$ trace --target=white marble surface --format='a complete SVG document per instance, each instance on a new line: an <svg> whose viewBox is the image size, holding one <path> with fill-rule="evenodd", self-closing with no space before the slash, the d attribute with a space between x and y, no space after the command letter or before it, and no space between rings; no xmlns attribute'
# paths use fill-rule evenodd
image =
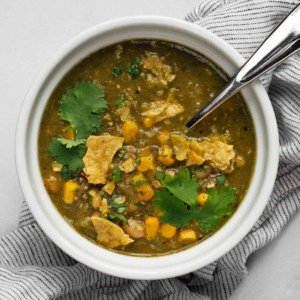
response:
<svg viewBox="0 0 300 300"><path fill-rule="evenodd" d="M114 0L110 1L98 0L46 0L42 1L36 0L1 0L0 19L0 35L1 39L0 54L0 134L1 138L0 157L1 166L0 179L0 235L5 234L16 228L18 215L23 197L18 183L14 159L14 141L15 131L18 115L24 96L35 76L43 64L68 40L89 27L107 20L123 16L147 14L160 15L182 18L196 4L198 0L150 0ZM300 299L300 216L297 214L282 233L280 237L267 247L252 255L248 262L249 276L245 278L230 299L241 300L255 299L286 300Z"/></svg>

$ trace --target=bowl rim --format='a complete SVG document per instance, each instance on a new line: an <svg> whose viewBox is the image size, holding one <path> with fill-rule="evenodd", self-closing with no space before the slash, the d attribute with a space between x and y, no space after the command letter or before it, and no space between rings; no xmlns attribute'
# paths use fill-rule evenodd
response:
<svg viewBox="0 0 300 300"><path fill-rule="evenodd" d="M254 95L265 100L260 104L264 114L264 119L268 141L265 142L268 154L264 163L267 169L263 171L268 174L268 178L262 178L265 182L258 195L260 201L257 200L243 221L243 225L236 228L233 235L227 236L234 229L227 224L237 224L237 212L242 209L239 207L237 211L223 227L211 237L207 241L214 239L215 243L210 242L210 253L202 253L200 248L206 241L174 254L150 257L137 257L116 253L95 245L80 235L64 221L58 211L54 212L52 203L43 186L39 186L40 181L29 172L38 172L29 161L29 150L34 150L34 143L31 139L32 131L35 127L34 105L37 101L40 91L43 87L55 68L59 68L68 54L88 41L106 32L123 29L132 26L153 26L158 28L162 26L188 33L192 33L202 41L209 43L219 51L224 51L231 60L232 65L241 66L245 61L235 49L220 38L205 29L193 24L180 20L168 17L154 16L136 16L122 18L103 23L95 26L78 35L63 46L48 62L39 72L26 96L21 109L17 126L15 142L15 154L17 170L20 185L31 212L42 229L46 234L56 245L73 258L92 268L111 275L131 279L163 279L182 275L208 265L228 252L249 232L263 211L273 188L277 172L279 156L279 141L276 120L269 98L261 83L257 81L251 84L247 90ZM187 257L196 257L196 249L200 255L193 261L187 261ZM42 201L37 200L36 194ZM213 247L217 242L218 248ZM84 252L88 249L89 253Z"/></svg>

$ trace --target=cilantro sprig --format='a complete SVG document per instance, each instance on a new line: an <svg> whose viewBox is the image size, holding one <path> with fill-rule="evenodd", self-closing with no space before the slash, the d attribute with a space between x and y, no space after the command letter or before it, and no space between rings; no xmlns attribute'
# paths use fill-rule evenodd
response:
<svg viewBox="0 0 300 300"><path fill-rule="evenodd" d="M222 186L219 188L212 188L208 190L208 198L205 203L202 209L197 214L197 220L201 228L206 232L212 231L220 227L224 218L230 216L234 212L236 201L235 193L235 189L230 187Z"/></svg>
<svg viewBox="0 0 300 300"><path fill-rule="evenodd" d="M101 129L102 125L102 121L99 116L99 113L105 112L107 108L107 102L105 99L104 89L90 82L80 82L73 88L68 89L62 98L59 108L59 115L61 119L70 123L70 127L73 128L77 139L84 139Z"/></svg>
<svg viewBox="0 0 300 300"><path fill-rule="evenodd" d="M77 171L82 170L84 166L82 159L86 153L87 149L83 141L76 141L65 139L59 136L54 138L53 138L48 148L49 153L55 161L62 164L63 166L61 173L66 179L70 178L73 173Z"/></svg>
<svg viewBox="0 0 300 300"><path fill-rule="evenodd" d="M177 227L183 227L187 225L192 221L196 221L204 232L214 231L220 227L224 219L229 216L234 212L236 202L235 189L224 186L223 181L218 187L207 189L208 197L203 207L201 209L197 204L197 188L198 186L196 180L186 168L181 168L179 172L172 177L159 172L155 177L161 182L163 189L156 191L154 204L157 209L163 212L163 215L160 217L163 222L168 223Z"/></svg>

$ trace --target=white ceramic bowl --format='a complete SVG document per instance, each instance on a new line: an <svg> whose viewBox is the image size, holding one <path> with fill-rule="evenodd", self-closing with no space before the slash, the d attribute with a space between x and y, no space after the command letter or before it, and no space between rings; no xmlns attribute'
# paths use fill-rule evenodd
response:
<svg viewBox="0 0 300 300"><path fill-rule="evenodd" d="M120 277L135 279L160 279L181 275L205 266L219 258L235 246L249 231L261 214L267 202L273 186L277 170L278 160L278 132L273 110L268 95L260 83L256 82L242 92L250 111L255 125L257 148L256 165L251 185L246 196L237 211L225 225L211 237L203 242L185 250L177 253L156 257L137 257L120 254L107 250L94 244L80 235L72 228L66 222L53 205L44 187L39 168L38 155L38 135L41 118L46 104L51 93L63 76L76 64L91 53L99 49L125 40L136 39L160 39L175 42L188 47L206 56L223 69L228 75L232 75L245 60L230 46L225 42L211 33L195 25L179 20L162 17L150 17L132 17L121 19L96 26L74 38L51 59L38 75L25 99L19 119L16 137L16 158L19 180L24 194L31 211L38 223L51 240L63 250L75 259L97 270Z"/></svg>

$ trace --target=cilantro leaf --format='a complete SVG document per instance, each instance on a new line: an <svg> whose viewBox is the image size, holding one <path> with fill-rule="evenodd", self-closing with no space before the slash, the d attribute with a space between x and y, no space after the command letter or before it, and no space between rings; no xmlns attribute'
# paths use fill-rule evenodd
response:
<svg viewBox="0 0 300 300"><path fill-rule="evenodd" d="M134 160L137 165L140 165L141 161L141 158L140 157L136 157Z"/></svg>
<svg viewBox="0 0 300 300"><path fill-rule="evenodd" d="M235 189L223 186L220 189L214 188L208 190L208 198L202 208L190 206L179 199L165 188L161 190L156 191L156 199L153 204L156 208L165 213L159 218L163 221L177 227L183 227L189 224L193 220L197 221L201 229L206 232L214 231L219 228L226 217L230 216L234 212L235 204L236 204Z"/></svg>
<svg viewBox="0 0 300 300"><path fill-rule="evenodd" d="M61 119L69 122L71 126L74 130L76 137L80 139L84 139L93 133L99 130L102 126L102 122L99 116L99 113L104 112L107 108L107 100L106 102L103 89L92 83L88 82L80 82L73 88L68 89L62 98L59 109L59 115Z"/></svg>
<svg viewBox="0 0 300 300"><path fill-rule="evenodd" d="M128 74L134 79L135 79L140 75L141 71L140 65L141 59L139 57L135 57L132 61L132 62L128 68Z"/></svg>
<svg viewBox="0 0 300 300"><path fill-rule="evenodd" d="M61 137L57 137L57 141L61 143L63 146L64 144L66 148L69 149L73 147L75 147L79 145L85 144L83 140L69 140Z"/></svg>
<svg viewBox="0 0 300 300"><path fill-rule="evenodd" d="M64 139L60 137L55 137L57 138L53 138L48 148L48 151L52 158L63 165L62 174L65 178L70 178L73 173L79 170L83 169L84 165L82 159L85 154L87 150L86 146L80 140L79 144L75 141Z"/></svg>
<svg viewBox="0 0 300 300"><path fill-rule="evenodd" d="M223 175L218 175L216 178L216 180L219 186L224 186L225 182L225 176Z"/></svg>
<svg viewBox="0 0 300 300"><path fill-rule="evenodd" d="M189 169L185 168L181 168L179 172L173 176L166 174L163 180L161 174L157 174L163 187L173 194L174 196L188 205L194 207L198 205L197 196L198 185L196 178L191 176Z"/></svg>
<svg viewBox="0 0 300 300"><path fill-rule="evenodd" d="M119 77L120 76L122 72L120 67L119 66L115 66L117 67L114 67L112 73L114 77Z"/></svg>
<svg viewBox="0 0 300 300"><path fill-rule="evenodd" d="M164 222L170 224L177 227L183 227L187 225L192 220L194 215L193 210L189 209L187 205L178 199L168 191L165 189L156 191L156 198L158 199L153 202L154 206L159 210L165 213L159 218Z"/></svg>
<svg viewBox="0 0 300 300"><path fill-rule="evenodd" d="M220 227L224 218L231 215L234 211L236 200L235 193L235 189L228 187L222 186L220 189L214 188L208 190L208 198L205 203L203 207L197 214L197 219L202 230L206 232L214 230Z"/></svg>

